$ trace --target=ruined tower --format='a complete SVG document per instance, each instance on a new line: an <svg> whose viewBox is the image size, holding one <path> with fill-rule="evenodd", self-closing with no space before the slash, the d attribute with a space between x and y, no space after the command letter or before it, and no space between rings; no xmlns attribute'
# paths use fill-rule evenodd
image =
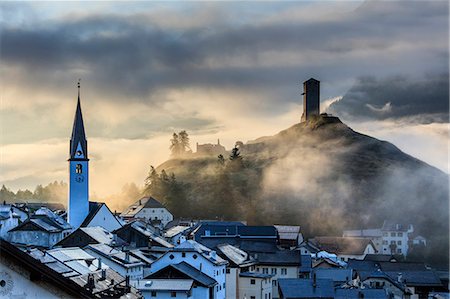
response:
<svg viewBox="0 0 450 299"><path fill-rule="evenodd" d="M304 92L303 93L303 113L301 118L301 122L304 122L308 120L312 117L319 116L320 112L320 81L313 78L311 78L304 82L303 85Z"/></svg>

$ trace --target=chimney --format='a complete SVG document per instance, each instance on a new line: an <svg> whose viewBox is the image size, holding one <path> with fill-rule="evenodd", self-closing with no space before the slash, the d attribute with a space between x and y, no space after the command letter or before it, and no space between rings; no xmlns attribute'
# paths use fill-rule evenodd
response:
<svg viewBox="0 0 450 299"><path fill-rule="evenodd" d="M86 288L92 291L95 287L95 281L94 277L92 273L88 274L88 277L87 282L85 286L85 288Z"/></svg>
<svg viewBox="0 0 450 299"><path fill-rule="evenodd" d="M125 259L128 263L130 260L130 258L128 250L126 253L125 251Z"/></svg>
<svg viewBox="0 0 450 299"><path fill-rule="evenodd" d="M101 274L101 280L106 280L106 269L102 269Z"/></svg>
<svg viewBox="0 0 450 299"><path fill-rule="evenodd" d="M125 283L126 287L129 287L130 285L130 278L127 274L125 278Z"/></svg>
<svg viewBox="0 0 450 299"><path fill-rule="evenodd" d="M98 270L102 269L102 260L100 256L98 259Z"/></svg>
<svg viewBox="0 0 450 299"><path fill-rule="evenodd" d="M139 205L142 205L141 200L140 198L139 203Z"/></svg>

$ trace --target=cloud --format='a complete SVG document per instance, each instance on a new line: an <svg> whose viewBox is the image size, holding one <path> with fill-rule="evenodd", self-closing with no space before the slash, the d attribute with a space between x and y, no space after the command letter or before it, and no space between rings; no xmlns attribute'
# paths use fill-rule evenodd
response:
<svg viewBox="0 0 450 299"><path fill-rule="evenodd" d="M344 96L341 100L333 102L329 107L327 111L343 116L348 119L362 119L366 118L373 119L380 119L414 117L419 121L426 122L434 121L441 122L448 122L449 116L449 76L447 72L443 74L429 74L425 75L421 78L416 78L409 76L400 76L380 78L370 77L361 77L354 85Z"/></svg>

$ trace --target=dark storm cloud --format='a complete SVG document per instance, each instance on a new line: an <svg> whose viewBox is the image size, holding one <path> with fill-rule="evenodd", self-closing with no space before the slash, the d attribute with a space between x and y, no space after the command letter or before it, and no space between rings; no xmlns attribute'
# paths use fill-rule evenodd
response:
<svg viewBox="0 0 450 299"><path fill-rule="evenodd" d="M341 100L334 103L328 108L330 112L355 118L363 118L382 119L395 118L414 117L416 121L423 123L436 122L448 122L449 118L449 75L448 73L439 75L428 75L418 79L402 76L383 78L365 77L359 78L357 82L345 95Z"/></svg>
<svg viewBox="0 0 450 299"><path fill-rule="evenodd" d="M144 14L126 15L93 13L89 16L44 22L37 22L28 26L16 26L6 22L1 32L1 61L4 66L19 69L19 78L30 86L37 85L43 89L56 86L65 86L79 76L90 82L105 94L104 89L111 93L111 100L143 100L154 103L166 99L153 97L149 99L149 95L158 91L174 88L197 87L229 88L253 90L257 93L275 95L271 102L286 101L299 101L298 81L317 75L331 87L322 93L326 96L334 96L343 91L338 88L333 89L333 84L363 75L401 74L415 72L443 72L448 66L448 15L448 2L442 1L405 3L401 2L366 3L354 11L322 19L319 10L317 19L288 18L269 22L262 18L242 24L228 24L223 20L180 28L163 26ZM241 4L227 4L219 3L217 7L226 11ZM292 55L291 61L282 60L285 55ZM193 4L194 10L207 9Z"/></svg>

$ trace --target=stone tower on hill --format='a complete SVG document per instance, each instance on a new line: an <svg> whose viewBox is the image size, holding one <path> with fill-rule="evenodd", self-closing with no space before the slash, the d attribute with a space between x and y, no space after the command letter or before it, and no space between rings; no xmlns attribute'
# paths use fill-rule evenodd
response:
<svg viewBox="0 0 450 299"><path fill-rule="evenodd" d="M315 117L319 116L320 112L320 81L313 78L311 78L302 84L304 89L303 98L303 113L301 118L301 122L308 121L311 117Z"/></svg>

